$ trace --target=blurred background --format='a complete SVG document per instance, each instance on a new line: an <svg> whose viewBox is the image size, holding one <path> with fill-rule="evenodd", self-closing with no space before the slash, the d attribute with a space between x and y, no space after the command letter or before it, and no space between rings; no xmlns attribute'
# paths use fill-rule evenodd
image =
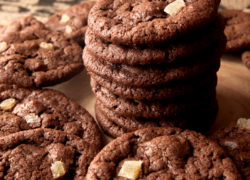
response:
<svg viewBox="0 0 250 180"><path fill-rule="evenodd" d="M58 11L65 9L71 5L81 2L83 0L0 0L0 24L8 24L9 20L13 18L14 17L18 17L27 15L31 15L36 17L37 18L42 21L46 21L47 18L51 15ZM239 9L250 8L250 0L222 0L221 4L221 8L234 9Z"/></svg>

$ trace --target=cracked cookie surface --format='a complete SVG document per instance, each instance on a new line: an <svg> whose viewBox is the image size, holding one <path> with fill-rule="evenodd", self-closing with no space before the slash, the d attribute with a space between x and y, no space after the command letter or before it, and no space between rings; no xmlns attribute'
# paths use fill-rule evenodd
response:
<svg viewBox="0 0 250 180"><path fill-rule="evenodd" d="M16 19L9 25L1 29L0 38L0 83L16 84L23 87L39 87L53 85L67 80L77 74L84 68L81 60L82 48L77 43L72 40L66 40L60 33L52 32L46 28L42 23L31 17L24 17Z"/></svg>
<svg viewBox="0 0 250 180"><path fill-rule="evenodd" d="M79 45L84 46L84 40L85 34L87 27L87 21L89 12L95 3L95 1L85 1L83 2L75 5L65 10L59 12L51 16L45 24L45 25L53 31L58 31L63 33L66 38L75 40Z"/></svg>
<svg viewBox="0 0 250 180"><path fill-rule="evenodd" d="M98 149L101 147L102 140L100 131L92 116L82 107L68 98L60 92L53 90L33 90L22 88L18 88L17 86L13 85L0 84L0 137L3 136L9 135L9 134L30 129L43 128L47 128L61 130L70 134L72 134L82 138L94 146Z"/></svg>
<svg viewBox="0 0 250 180"><path fill-rule="evenodd" d="M84 140L79 137L57 130L39 128L34 130L29 130L16 133L3 137L0 137L0 144L1 148L0 153L0 179L59 179L84 179L88 167L98 150L87 141Z"/></svg>
<svg viewBox="0 0 250 180"><path fill-rule="evenodd" d="M221 0L185 0L185 7L181 8L176 14L172 16L164 12L164 8L175 0L158 1L142 0L100 0L95 5L90 12L88 21L89 27L93 30L95 34L104 39L115 44L154 44L176 38L197 29L204 27L214 21L217 15L217 11L220 1Z"/></svg>
<svg viewBox="0 0 250 180"><path fill-rule="evenodd" d="M230 158L226 157L224 151L214 142L195 132L187 130L183 131L177 128L147 128L123 135L113 141L105 147L97 155L91 163L86 176L86 179L100 179L104 180L109 179L124 179L124 177L119 176L120 172L126 161L131 161L142 162L136 179L155 179L159 178L166 179L221 179L241 179L240 175Z"/></svg>

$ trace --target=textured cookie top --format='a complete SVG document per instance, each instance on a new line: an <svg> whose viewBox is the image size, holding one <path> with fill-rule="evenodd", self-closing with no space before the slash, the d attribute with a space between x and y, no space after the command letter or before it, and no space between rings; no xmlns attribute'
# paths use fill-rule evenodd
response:
<svg viewBox="0 0 250 180"><path fill-rule="evenodd" d="M49 128L61 130L66 132L80 137L94 146L98 149L101 145L101 134L94 120L90 114L83 108L59 92L54 90L30 90L22 88L18 88L15 86L0 84L0 136L4 136L13 133L21 131L30 129L43 128Z"/></svg>
<svg viewBox="0 0 250 180"><path fill-rule="evenodd" d="M45 28L43 24L31 17L25 17L14 20L11 24L0 29L0 83L16 84L23 87L38 87L52 85L63 81L71 77L82 70L83 66L81 60L82 49L78 44L71 40L66 40L61 34L52 32Z"/></svg>
<svg viewBox="0 0 250 180"><path fill-rule="evenodd" d="M248 119L240 118L237 123L236 125L231 125L222 130L219 131L213 134L213 136L226 151L234 161L236 164L238 168L242 173L244 175L245 179L249 179L250 177L250 125L250 119Z"/></svg>
<svg viewBox="0 0 250 180"><path fill-rule="evenodd" d="M81 3L73 6L65 10L52 15L46 23L46 24L50 29L54 31L58 31L63 33L65 37L72 39L73 39L81 45L84 45L84 37L87 26L87 21L89 12L93 5L94 5L95 1L85 1Z"/></svg>
<svg viewBox="0 0 250 180"><path fill-rule="evenodd" d="M202 135L198 133L186 130L182 131L176 128L148 128L126 134L112 141L112 142L102 149L91 163L86 176L86 179L100 179L104 180L113 179L125 179L124 177L130 177L130 179L150 179L154 180L158 178L163 179L241 179L241 178L235 166L232 162L230 158L226 157L223 150L215 143L207 139ZM125 170L130 167L135 166L129 170Z"/></svg>
<svg viewBox="0 0 250 180"><path fill-rule="evenodd" d="M118 45L102 40L91 31L90 27L86 32L85 40L87 49L97 56L103 59L112 63L123 63L129 65L139 65L160 64L167 63L182 59L186 59L184 58L201 52L205 49L209 48L213 44L218 42L218 39L222 39L224 35L224 21L222 17L218 17L214 23L207 27L200 30L193 32L184 37L179 38L173 41L165 43L160 43L155 46L149 46L152 44L144 45L141 47L134 47L128 46Z"/></svg>
<svg viewBox="0 0 250 180"><path fill-rule="evenodd" d="M250 46L250 13L246 13L242 11L238 10L224 10L220 12L223 17L224 17L226 24L225 30L225 34L227 39L226 50L226 52L232 52L244 50Z"/></svg>
<svg viewBox="0 0 250 180"><path fill-rule="evenodd" d="M49 129L38 129L34 130L23 131L0 138L0 178L3 179L74 179L83 179L87 171L90 162L97 152L97 149L86 141L78 137L61 131Z"/></svg>
<svg viewBox="0 0 250 180"><path fill-rule="evenodd" d="M118 44L152 44L176 38L207 25L213 21L217 14L217 10L220 0L167 0L162 1L158 0L157 1L143 0L99 0L90 12L88 22L89 26L97 35L106 40ZM177 10L174 12L169 12L168 9L172 9ZM178 5L182 3L182 7ZM177 2L181 1L181 3Z"/></svg>

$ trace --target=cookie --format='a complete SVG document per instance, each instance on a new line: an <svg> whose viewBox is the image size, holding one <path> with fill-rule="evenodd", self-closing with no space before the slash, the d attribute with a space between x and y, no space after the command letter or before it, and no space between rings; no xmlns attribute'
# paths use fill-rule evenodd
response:
<svg viewBox="0 0 250 180"><path fill-rule="evenodd" d="M48 128L60 130L64 131L70 134L76 135L99 148L101 145L101 134L98 127L93 118L86 110L76 103L74 102L58 91L45 89L43 90L32 90L23 88L19 88L14 85L10 85L0 84L0 137L13 133L30 129L43 128Z"/></svg>
<svg viewBox="0 0 250 180"><path fill-rule="evenodd" d="M234 52L241 51L245 49L250 46L250 13L246 13L240 10L224 10L220 12L223 17L224 17L226 24L225 30L225 34L227 39L227 42L225 51L228 52Z"/></svg>
<svg viewBox="0 0 250 180"><path fill-rule="evenodd" d="M195 108L201 107L205 104L209 104L214 102L216 98L215 97L215 86L209 87L203 91L194 93L190 95L185 96L181 96L177 98L168 99L160 101L140 101L138 100L125 98L114 94L103 87L99 85L95 86L92 86L92 90L94 93L97 99L101 101L105 106L113 111L118 114L130 117L156 118L170 117L176 115L180 113L189 111L194 112Z"/></svg>
<svg viewBox="0 0 250 180"><path fill-rule="evenodd" d="M125 133L134 131L140 129L151 127L180 127L184 129L190 129L195 130L199 132L206 132L212 124L216 118L218 110L218 106L216 102L214 104L206 106L206 104L200 108L196 109L195 113L189 112L179 113L177 116L169 118L151 119L142 118L130 117L123 116L116 113L106 107L97 99L95 106L96 118L99 124L105 133L112 137L118 137Z"/></svg>
<svg viewBox="0 0 250 180"><path fill-rule="evenodd" d="M117 0L99 0L91 10L89 14L88 22L90 29L92 29L96 35L106 40L115 44L127 44L131 45L148 44L154 44L174 39L204 27L211 23L215 20L220 0L193 0L185 1L181 0L171 1L159 1L127 0L123 1ZM167 9L172 10L176 12L169 12Z"/></svg>
<svg viewBox="0 0 250 180"><path fill-rule="evenodd" d="M16 84L23 87L39 87L53 85L69 79L78 73L83 69L82 59L81 61L82 48L72 40L65 39L62 34L49 31L42 23L31 17L23 17L15 20L8 26L6 26L0 36L0 83Z"/></svg>
<svg viewBox="0 0 250 180"><path fill-rule="evenodd" d="M84 38L87 27L87 24L88 14L90 10L95 3L95 1L85 1L81 3L73 6L72 6L65 10L59 12L51 16L45 24L48 28L54 31L58 31L63 33L66 38L75 40L75 41L79 43L79 45L84 46Z"/></svg>
<svg viewBox="0 0 250 180"><path fill-rule="evenodd" d="M243 53L242 56L242 61L249 70L250 68L250 51L247 51Z"/></svg>
<svg viewBox="0 0 250 180"><path fill-rule="evenodd" d="M217 71L220 65L220 60L219 56L213 53L209 52L209 54L205 57L196 58L195 62L189 62L191 63L186 62L186 64L173 64L165 66L161 65L157 66L130 66L122 64L116 64L110 63L93 55L86 49L84 49L83 57L83 61L85 66L87 70L100 76L106 79L108 79L118 84L127 86L142 87L149 87L161 85L171 82L175 81L180 80L190 79L191 77L195 77L205 72L213 71Z"/></svg>
<svg viewBox="0 0 250 180"><path fill-rule="evenodd" d="M238 168L241 172L243 176L246 180L250 178L250 156L249 151L250 153L250 119L248 119L240 118L237 122L236 124L231 124L227 127L224 129L218 131L213 134L213 138L218 141L218 142L226 151L236 164Z"/></svg>
<svg viewBox="0 0 250 180"><path fill-rule="evenodd" d="M144 100L151 101L177 97L179 96L191 94L200 90L203 89L209 85L212 86L216 86L217 82L217 79L216 72L209 72L208 74L202 75L201 76L192 78L185 81L181 81L176 83L170 83L162 86L150 87L147 88L133 87L124 86L103 78L93 73L89 73L91 77L90 79L90 83L92 87L96 86L98 84L117 95L127 98L138 100Z"/></svg>
<svg viewBox="0 0 250 180"><path fill-rule="evenodd" d="M185 130L181 130L177 128L148 128L125 134L114 140L102 149L93 160L90 165L86 176L86 180L99 179L105 180L110 179L236 179L242 179L237 169L230 158L226 156L223 150L219 145L200 134L193 131Z"/></svg>
<svg viewBox="0 0 250 180"><path fill-rule="evenodd" d="M150 46L151 44L140 47L136 47L117 45L110 43L99 38L89 29L87 30L85 39L86 43L86 48L93 54L103 59L112 63L121 63L129 65L144 65L169 63L178 60L185 60L184 56L185 57L194 55L208 48L213 44L218 41L218 38L222 38L223 34L224 24L221 22L223 21L221 17L218 17L215 23L210 26L203 29L198 32L194 32L186 37L173 42L161 43L154 46Z"/></svg>
<svg viewBox="0 0 250 180"><path fill-rule="evenodd" d="M4 137L0 137L0 151L1 155L0 164L0 178L3 179L66 179L83 179L86 174L88 166L98 151L98 149L89 142L84 140L79 137L57 130L39 128L39 129L23 131L21 132L12 134Z"/></svg>

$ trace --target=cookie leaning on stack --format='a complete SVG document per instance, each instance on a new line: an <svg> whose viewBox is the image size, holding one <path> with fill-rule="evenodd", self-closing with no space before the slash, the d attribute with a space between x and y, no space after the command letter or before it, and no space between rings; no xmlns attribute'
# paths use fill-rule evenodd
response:
<svg viewBox="0 0 250 180"><path fill-rule="evenodd" d="M103 180L114 179L147 179L151 180L160 179L230 179L238 180L242 179L237 169L230 158L226 156L221 147L216 143L195 132L187 130L183 131L177 128L146 128L122 135L111 142L100 151L91 163L86 176L86 180L94 180L99 179Z"/></svg>
<svg viewBox="0 0 250 180"><path fill-rule="evenodd" d="M155 126L167 126L171 125L199 130L205 130L214 121L218 109L216 99L215 89L217 81L216 74L220 65L220 57L224 48L225 42L223 31L224 25L217 13L220 0L201 0L184 2L183 0L170 1L145 1L125 0L121 1L115 0L98 0L90 12L85 40L86 45L83 54L83 62L91 77L91 87L97 98L96 105L96 116L98 121L107 134L116 137L123 133L145 127L151 124Z"/></svg>

